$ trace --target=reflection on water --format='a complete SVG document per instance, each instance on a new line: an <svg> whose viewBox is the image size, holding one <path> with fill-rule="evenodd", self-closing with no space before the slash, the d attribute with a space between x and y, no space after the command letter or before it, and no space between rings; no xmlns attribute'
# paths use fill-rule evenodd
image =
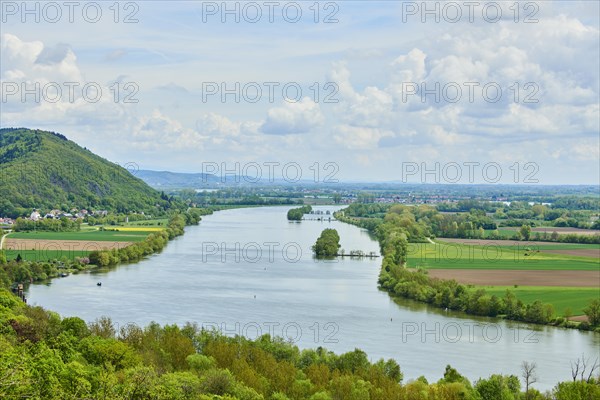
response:
<svg viewBox="0 0 600 400"><path fill-rule="evenodd" d="M302 347L322 346L338 352L362 348L372 360L394 357L400 364L407 380L422 375L435 381L442 376L446 364L450 364L472 380L495 373L520 374L519 365L524 360L537 362L539 379L536 388L548 389L558 381L570 379L569 361L583 354L594 358L598 352L599 335L542 326L532 326L448 312L404 299L393 299L376 287L381 258L315 260L310 249L323 229L329 226L338 230L343 250L380 251L377 242L364 230L336 221L306 221L291 224L286 218L287 206L228 210L205 217L199 226L187 228L185 235L174 240L160 253L138 263L91 273L82 273L29 288L28 300L65 315L76 315L90 321L106 314L120 325L128 323L146 324L151 321L182 324L189 321L208 327L216 327L230 334L242 334L251 338L266 333L287 337ZM332 211L340 207L314 207Z"/></svg>

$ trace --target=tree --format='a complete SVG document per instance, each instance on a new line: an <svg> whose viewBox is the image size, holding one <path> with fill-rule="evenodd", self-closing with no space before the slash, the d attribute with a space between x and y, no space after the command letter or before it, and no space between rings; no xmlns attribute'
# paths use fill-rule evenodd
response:
<svg viewBox="0 0 600 400"><path fill-rule="evenodd" d="M341 195L338 193L334 193L333 196L333 200L335 204L339 204L341 201Z"/></svg>
<svg viewBox="0 0 600 400"><path fill-rule="evenodd" d="M340 247L339 241L340 239L337 230L328 228L328 229L323 230L320 236L312 247L312 249L317 257L333 257L337 255Z"/></svg>
<svg viewBox="0 0 600 400"><path fill-rule="evenodd" d="M529 398L529 389L531 384L537 382L537 378L536 371L537 366L535 362L523 361L521 365L522 375L525 382L525 399L528 400Z"/></svg>
<svg viewBox="0 0 600 400"><path fill-rule="evenodd" d="M303 219L304 214L308 214L312 211L312 207L310 205L306 205L298 208L290 209L287 214L287 219L291 221L299 221Z"/></svg>
<svg viewBox="0 0 600 400"><path fill-rule="evenodd" d="M585 308L583 310L587 317L590 324L590 325L594 326L600 324L600 299L596 299L592 301L591 301L589 305Z"/></svg>
<svg viewBox="0 0 600 400"><path fill-rule="evenodd" d="M523 240L527 241L530 239L531 235L531 227L528 225L522 225L519 231Z"/></svg>
<svg viewBox="0 0 600 400"><path fill-rule="evenodd" d="M466 380L457 370L449 365L447 365L444 372L443 381L447 383L462 382Z"/></svg>
<svg viewBox="0 0 600 400"><path fill-rule="evenodd" d="M390 234L389 238L386 242L385 250L387 255L391 255L395 265L402 266L406 263L408 252L408 241L406 235L403 233L394 232Z"/></svg>
<svg viewBox="0 0 600 400"><path fill-rule="evenodd" d="M581 381L590 383L592 380L593 374L596 369L600 367L600 364L598 363L598 359L596 359L589 370L587 377L586 375L586 371L589 365L589 359L586 359L583 353L580 359L579 357L575 362L571 362L571 371L573 382L575 382L579 376Z"/></svg>

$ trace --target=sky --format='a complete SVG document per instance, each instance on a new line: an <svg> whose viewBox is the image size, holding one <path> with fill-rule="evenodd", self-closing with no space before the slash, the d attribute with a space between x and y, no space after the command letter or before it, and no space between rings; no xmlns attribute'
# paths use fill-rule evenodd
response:
<svg viewBox="0 0 600 400"><path fill-rule="evenodd" d="M188 172L234 173L288 180L341 181L455 183L600 184L600 1L499 1L495 2L327 1L202 2L198 1L72 2L0 2L0 49L0 126L37 128L59 132L105 158L134 168Z"/></svg>

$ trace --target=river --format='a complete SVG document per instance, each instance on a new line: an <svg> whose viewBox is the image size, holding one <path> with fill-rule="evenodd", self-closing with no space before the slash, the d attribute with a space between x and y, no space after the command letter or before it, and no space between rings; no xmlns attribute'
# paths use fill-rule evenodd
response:
<svg viewBox="0 0 600 400"><path fill-rule="evenodd" d="M600 335L551 327L526 325L491 319L468 317L459 313L449 313L407 300L395 302L386 293L376 289L381 258L352 259L347 257L333 261L315 261L309 248L325 227L338 229L343 250L379 251L378 243L365 230L336 221L287 222L288 206L226 210L204 217L199 226L188 227L185 234L169 243L163 251L140 262L94 273L82 273L40 284L31 285L28 290L28 303L41 305L64 316L78 316L89 322L106 315L120 325L131 323L144 325L151 321L182 324L189 321L208 328L216 327L228 334L241 334L253 338L260 334L269 333L288 338L302 348L324 347L339 353L359 348L366 351L372 361L382 358L394 358L399 362L406 380L424 376L431 381L439 380L447 363L472 380L496 373L520 375L521 361L537 362L538 382L533 386L541 390L550 389L557 381L570 379L570 362L583 354L593 359L599 355ZM333 211L341 207L324 206L313 209Z"/></svg>

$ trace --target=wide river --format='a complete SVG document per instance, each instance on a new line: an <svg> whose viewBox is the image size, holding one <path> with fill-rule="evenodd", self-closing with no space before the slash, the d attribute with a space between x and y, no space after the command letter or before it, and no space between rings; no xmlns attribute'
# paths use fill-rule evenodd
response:
<svg viewBox="0 0 600 400"><path fill-rule="evenodd" d="M185 235L170 242L163 252L138 263L94 273L83 273L30 286L28 293L29 303L41 305L64 316L79 316L89 322L106 315L120 325L129 323L144 324L154 321L163 324L193 322L208 328L216 327L227 334L240 334L252 338L260 334L269 333L287 338L302 348L324 347L339 353L359 348L367 352L370 359L393 358L399 362L406 380L423 375L431 381L441 378L446 365L450 364L472 380L496 373L520 375L521 361L537 362L538 382L533 386L541 390L550 389L557 381L570 379L570 362L583 354L593 359L599 355L600 335L550 327L525 325L490 319L475 318L432 308L410 301L392 301L388 294L377 289L377 280L381 258L341 259L327 262L314 260L310 248L325 227L338 229L343 249L379 253L378 243L363 229L335 221L306 221L295 223L286 220L287 207L230 209L204 217L200 225L187 228ZM340 207L314 207L332 212Z"/></svg>

